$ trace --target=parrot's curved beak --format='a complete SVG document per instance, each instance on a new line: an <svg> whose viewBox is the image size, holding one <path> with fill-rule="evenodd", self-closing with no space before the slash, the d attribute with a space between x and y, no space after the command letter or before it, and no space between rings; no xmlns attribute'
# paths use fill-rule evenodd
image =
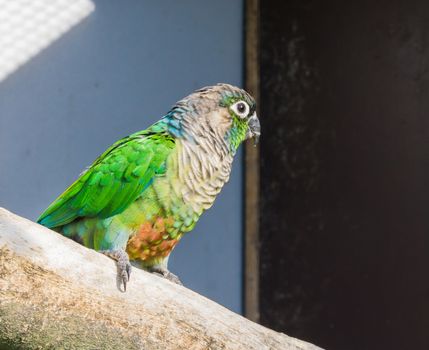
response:
<svg viewBox="0 0 429 350"><path fill-rule="evenodd" d="M249 126L247 138L255 137L254 138L254 143L255 145L258 143L261 131L260 123L256 113L255 111L252 116L249 118L248 123L248 128Z"/></svg>

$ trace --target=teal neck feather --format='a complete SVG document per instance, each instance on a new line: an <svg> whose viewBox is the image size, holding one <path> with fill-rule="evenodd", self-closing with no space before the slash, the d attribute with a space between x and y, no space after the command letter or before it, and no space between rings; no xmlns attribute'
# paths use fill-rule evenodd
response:
<svg viewBox="0 0 429 350"><path fill-rule="evenodd" d="M245 140L247 129L247 122L234 115L232 125L229 131L225 136L225 138L229 145L230 146L230 150L232 154L235 154L240 144Z"/></svg>
<svg viewBox="0 0 429 350"><path fill-rule="evenodd" d="M247 122L236 115L231 111L233 117L231 129L229 131L225 136L226 141L228 142L231 153L235 154L240 144L244 141L246 137L247 127ZM228 108L230 106L236 102L240 100L246 100L251 106L251 101L248 100L247 96L237 95L230 91L225 91L225 92L220 105Z"/></svg>

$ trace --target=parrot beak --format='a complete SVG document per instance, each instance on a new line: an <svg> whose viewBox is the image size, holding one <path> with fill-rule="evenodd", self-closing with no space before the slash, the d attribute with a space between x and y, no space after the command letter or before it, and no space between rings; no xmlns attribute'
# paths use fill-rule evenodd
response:
<svg viewBox="0 0 429 350"><path fill-rule="evenodd" d="M256 112L249 118L248 122L248 126L249 128L247 138L255 137L254 138L254 145L256 146L257 142L258 143L260 135L260 129L261 129L259 120L257 116Z"/></svg>

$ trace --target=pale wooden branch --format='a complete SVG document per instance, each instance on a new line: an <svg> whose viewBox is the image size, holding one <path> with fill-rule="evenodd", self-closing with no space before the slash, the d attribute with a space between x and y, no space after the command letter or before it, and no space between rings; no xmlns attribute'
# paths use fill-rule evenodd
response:
<svg viewBox="0 0 429 350"><path fill-rule="evenodd" d="M114 262L108 258L43 227L0 208L0 349L188 349L287 349L316 350L316 346L267 329L240 316L184 287L178 286L134 267L126 294L119 291L116 284L116 268Z"/></svg>

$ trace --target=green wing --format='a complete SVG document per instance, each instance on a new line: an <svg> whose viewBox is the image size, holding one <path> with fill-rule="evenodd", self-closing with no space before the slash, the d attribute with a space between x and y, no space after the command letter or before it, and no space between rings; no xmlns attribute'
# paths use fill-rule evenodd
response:
<svg viewBox="0 0 429 350"><path fill-rule="evenodd" d="M61 226L71 222L79 217L96 217L105 218L118 214L127 208L150 184L154 176L165 173L165 160L175 147L174 139L166 133L151 133L152 128L147 131L143 131L129 136L117 142L107 150L61 195L52 203L38 219L39 223L50 228Z"/></svg>

